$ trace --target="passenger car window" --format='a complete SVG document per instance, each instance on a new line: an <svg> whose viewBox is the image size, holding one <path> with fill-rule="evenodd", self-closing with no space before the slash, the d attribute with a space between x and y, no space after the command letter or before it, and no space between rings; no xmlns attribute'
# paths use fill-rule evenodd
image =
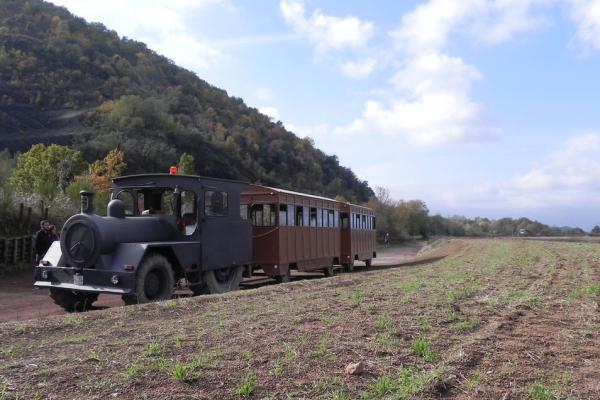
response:
<svg viewBox="0 0 600 400"><path fill-rule="evenodd" d="M287 207L289 207L285 204L280 204L279 209L279 225L282 226L287 226Z"/></svg>
<svg viewBox="0 0 600 400"><path fill-rule="evenodd" d="M253 204L251 211L252 222L254 226L275 226L275 206L270 204Z"/></svg>

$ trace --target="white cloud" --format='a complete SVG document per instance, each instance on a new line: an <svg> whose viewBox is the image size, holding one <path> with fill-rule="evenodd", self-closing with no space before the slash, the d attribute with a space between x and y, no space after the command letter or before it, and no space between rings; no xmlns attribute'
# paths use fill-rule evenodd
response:
<svg viewBox="0 0 600 400"><path fill-rule="evenodd" d="M364 79L371 75L375 68L376 64L376 60L371 58L363 60L357 61L350 61L342 64L341 69L344 75L352 79Z"/></svg>
<svg viewBox="0 0 600 400"><path fill-rule="evenodd" d="M576 39L585 46L589 46L594 50L600 50L600 0L567 0L571 7L571 17L577 25Z"/></svg>
<svg viewBox="0 0 600 400"><path fill-rule="evenodd" d="M185 18L194 11L223 2L223 0L136 0L124 1L116 0L92 1L70 0L51 0L55 4L64 6L77 15L82 17L91 22L101 22L110 29L114 30L122 36L126 36L146 43L148 47L169 58L181 66L197 71L207 69L227 57L224 53L205 40L198 37L192 30Z"/></svg>
<svg viewBox="0 0 600 400"><path fill-rule="evenodd" d="M268 101L272 100L273 96L271 90L265 87L257 87L254 91L254 96L257 100L262 101Z"/></svg>
<svg viewBox="0 0 600 400"><path fill-rule="evenodd" d="M374 31L372 22L363 21L358 18L353 16L341 17L328 16L318 9L314 11L310 18L305 16L306 12L302 2L290 0L283 0L280 4L280 9L287 23L290 24L297 33L307 36L312 43L316 46L319 51L334 50L339 50L344 48L361 47L365 45L372 36Z"/></svg>
<svg viewBox="0 0 600 400"><path fill-rule="evenodd" d="M277 108L270 106L266 106L258 109L260 113L261 113L268 116L269 117L274 120L278 120L279 118L279 112Z"/></svg>

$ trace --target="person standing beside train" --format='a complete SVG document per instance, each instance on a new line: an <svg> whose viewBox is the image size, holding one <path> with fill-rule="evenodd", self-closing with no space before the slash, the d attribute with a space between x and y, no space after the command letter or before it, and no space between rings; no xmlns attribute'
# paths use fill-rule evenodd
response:
<svg viewBox="0 0 600 400"><path fill-rule="evenodd" d="M42 220L40 223L40 230L36 233L35 237L36 265L41 260L50 247L53 241L59 240L59 236L56 232L55 227L47 220Z"/></svg>

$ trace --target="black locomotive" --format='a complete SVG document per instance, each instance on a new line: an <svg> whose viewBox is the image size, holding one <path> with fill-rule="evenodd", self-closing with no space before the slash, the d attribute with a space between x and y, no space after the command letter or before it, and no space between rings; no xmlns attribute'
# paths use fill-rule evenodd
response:
<svg viewBox="0 0 600 400"><path fill-rule="evenodd" d="M177 281L185 277L189 287L195 294L220 293L238 288L244 272L250 266L252 257L252 223L240 213L240 195L249 185L243 182L194 176L163 174L149 174L116 178L113 182L113 193L105 217L94 213L93 193L81 192L81 213L71 217L63 226L60 242L54 242L35 270L35 286L50 288L51 296L57 304L70 311L87 309L97 298L99 293L120 294L127 304L171 299Z"/></svg>

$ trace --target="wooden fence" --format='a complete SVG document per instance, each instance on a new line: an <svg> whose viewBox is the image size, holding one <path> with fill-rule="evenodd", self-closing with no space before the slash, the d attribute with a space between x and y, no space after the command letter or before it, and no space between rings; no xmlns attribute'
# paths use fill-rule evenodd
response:
<svg viewBox="0 0 600 400"><path fill-rule="evenodd" d="M35 253L34 247L35 243L34 236L28 235L27 236L23 236L11 238L0 238L0 269L9 265L15 265L21 263L34 263Z"/></svg>

